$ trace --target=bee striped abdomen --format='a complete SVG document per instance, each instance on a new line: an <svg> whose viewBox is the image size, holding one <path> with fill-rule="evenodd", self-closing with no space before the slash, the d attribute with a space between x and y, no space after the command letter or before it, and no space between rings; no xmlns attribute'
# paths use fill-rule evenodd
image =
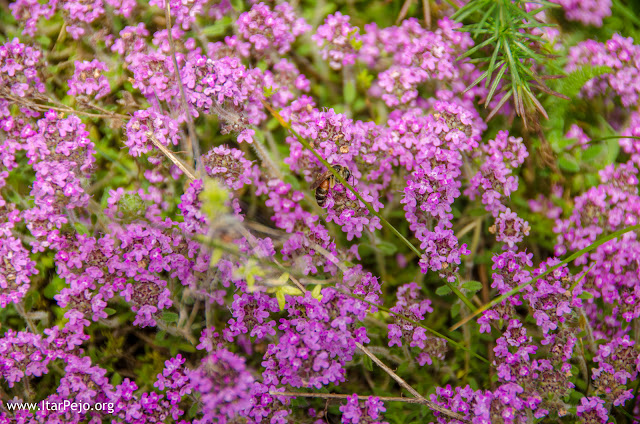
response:
<svg viewBox="0 0 640 424"><path fill-rule="evenodd" d="M315 191L315 195L317 203L320 207L324 207L329 190L333 188L338 182L330 170L328 170L323 173L318 175L314 183L311 185L311 189ZM351 175L350 171L347 168L340 165L333 165L333 168L340 173L343 178L348 179Z"/></svg>
<svg viewBox="0 0 640 424"><path fill-rule="evenodd" d="M320 207L323 207L325 203L327 195L331 185L329 179L323 181L321 185L317 188L315 192L315 196L317 203Z"/></svg>

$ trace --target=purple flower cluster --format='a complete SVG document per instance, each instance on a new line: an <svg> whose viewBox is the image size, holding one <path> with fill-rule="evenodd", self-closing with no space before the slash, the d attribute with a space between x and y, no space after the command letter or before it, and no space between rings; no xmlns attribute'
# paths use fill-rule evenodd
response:
<svg viewBox="0 0 640 424"><path fill-rule="evenodd" d="M107 77L102 73L108 71L106 64L95 59L91 61L76 62L76 68L72 79L68 81L69 89L67 93L72 96L83 95L90 96L95 93L94 99L97 99L110 93L111 89Z"/></svg>
<svg viewBox="0 0 640 424"><path fill-rule="evenodd" d="M333 15L329 15L325 20L325 23L317 28L316 33L311 37L321 49L323 59L328 60L330 65L334 69L340 69L345 66L354 64L357 56L357 51L362 43L358 35L359 29L349 24L350 17L337 12Z"/></svg>
<svg viewBox="0 0 640 424"><path fill-rule="evenodd" d="M589 98L599 95L613 93L618 96L624 106L637 105L639 101L640 89L638 78L640 71L637 66L640 55L640 46L635 45L632 38L625 38L615 33L612 38L603 43L592 40L583 41L569 50L568 61L566 69L569 73L586 65L611 67L612 71L601 76L589 80L582 89L582 93Z"/></svg>
<svg viewBox="0 0 640 424"><path fill-rule="evenodd" d="M50 361L56 358L49 355L49 348L47 340L43 340L42 336L27 332L19 332L9 329L0 340L0 373L10 388L27 376L39 377L48 373L47 367Z"/></svg>
<svg viewBox="0 0 640 424"><path fill-rule="evenodd" d="M629 383L636 380L640 369L640 352L633 341L627 335L623 337L613 339L611 342L598 346L598 353L594 359L594 362L598 363L599 367L593 370L592 376L597 393L602 393L607 402L612 402L615 406L624 405L626 401L634 398L633 391Z"/></svg>
<svg viewBox="0 0 640 424"><path fill-rule="evenodd" d="M603 19L611 15L611 8L612 4L611 0L553 0L553 2L561 5L564 10L567 19L581 22L588 25L592 25L600 27L603 23Z"/></svg>
<svg viewBox="0 0 640 424"><path fill-rule="evenodd" d="M416 325L413 322L424 320L426 312L433 312L429 300L425 299L420 300L419 288L416 283L410 283L399 287L397 294L397 302L395 306L390 309L393 314L393 319L394 323L388 325L389 346L402 346L403 342L411 347L417 347L420 351L416 358L417 362L422 366L433 363L433 358L443 359L447 349L445 340L435 337L427 335L426 329Z"/></svg>
<svg viewBox="0 0 640 424"><path fill-rule="evenodd" d="M8 95L16 97L30 97L37 93L43 93L45 90L44 80L41 75L41 52L35 48L21 44L17 38L12 41L6 43L0 46L0 91L4 97Z"/></svg>
<svg viewBox="0 0 640 424"><path fill-rule="evenodd" d="M425 82L447 81L451 83L451 88L460 93L465 85L462 80L475 74L475 68L467 63L456 64L456 59L459 54L472 46L473 42L467 33L455 31L462 25L445 18L438 21L438 29L434 31L425 30L416 19L406 19L401 25L380 29L371 23L367 28L367 35L363 37L361 52L362 59L371 65L385 56L392 57L392 65L378 75L378 79L372 89L372 93L382 98L388 106L395 107L414 104L418 96L418 87Z"/></svg>
<svg viewBox="0 0 640 424"><path fill-rule="evenodd" d="M482 164L479 170L470 180L470 186L464 193L474 199L480 195L485 209L495 217L506 210L503 199L518 189L518 179L512 172L523 163L528 154L521 138L510 137L507 131L500 131L495 138L486 145L482 146L481 152L477 152L476 158L480 160Z"/></svg>
<svg viewBox="0 0 640 424"><path fill-rule="evenodd" d="M306 292L304 297L287 297L287 308L288 318L280 320L279 330L283 332L277 344L270 344L262 365L266 368L263 374L265 385L289 385L295 387L311 387L320 388L331 383L337 384L345 380L345 363L351 360L356 349L355 342L363 343L369 341L365 327L356 327L356 322L365 318L368 307L361 307L361 302L338 293L333 289L324 289L322 293L322 301L312 297L310 292Z"/></svg>
<svg viewBox="0 0 640 424"><path fill-rule="evenodd" d="M204 423L217 422L223 424L233 422L233 418L247 410L250 405L250 397L249 393L254 379L251 374L246 368L244 359L224 349L210 353L204 360L198 369L190 371L188 377L193 390L200 393L203 418L195 422Z"/></svg>
<svg viewBox="0 0 640 424"><path fill-rule="evenodd" d="M379 398L373 396L368 398L363 405L359 402L357 393L347 397L347 403L339 408L342 413L342 424L389 424L385 421L382 421L382 412L386 411L384 405Z"/></svg>
<svg viewBox="0 0 640 424"><path fill-rule="evenodd" d="M500 295L507 293L516 287L530 280L532 274L525 268L533 265L531 260L533 256L531 253L521 252L516 252L512 250L508 250L492 258L493 263L492 270L493 270L491 287L496 289ZM480 325L480 332L491 332L491 320L501 321L509 319L515 315L514 307L522 305L522 301L519 295L514 295L493 308L483 313L482 317L477 320ZM524 291L530 291L531 287L527 287Z"/></svg>
<svg viewBox="0 0 640 424"><path fill-rule="evenodd" d="M275 328L276 322L272 320L268 320L272 313L278 312L279 308L276 299L259 292L251 294L234 295L234 301L231 306L233 318L229 320L228 327L224 331L224 337L228 342L232 342L234 338L239 335L249 333L250 336L259 339L264 339L267 335L276 336Z"/></svg>
<svg viewBox="0 0 640 424"><path fill-rule="evenodd" d="M558 219L554 230L558 235L556 249L556 254L561 255L570 250L577 250L589 245L599 237L629 225L634 225L640 222L640 200L637 187L637 169L632 159L625 164L611 165L600 172L602 183L575 197L573 213L566 219ZM615 319L609 323L616 327L620 326L618 319L629 322L640 317L640 289L635 256L640 247L634 233L627 233L615 242L608 242L597 248L592 252L577 259L576 264L583 265L585 273L591 266L581 290L589 292L594 298L613 308ZM586 308L592 318L596 317L601 308L591 300Z"/></svg>
<svg viewBox="0 0 640 424"><path fill-rule="evenodd" d="M257 179L258 171L252 168L251 162L245 159L243 151L236 149L230 149L225 146L219 146L213 148L207 155L202 158L206 170L209 176L223 180L228 187L233 190L239 190L246 184L251 184L252 178Z"/></svg>
<svg viewBox="0 0 640 424"><path fill-rule="evenodd" d="M127 138L125 144L129 149L130 154L135 157L154 151L153 139L165 146L178 145L178 125L176 121L167 116L150 109L138 110L134 113L132 118L127 122L126 129Z"/></svg>
<svg viewBox="0 0 640 424"><path fill-rule="evenodd" d="M297 18L293 9L289 3L284 2L275 6L273 9L264 3L259 3L252 6L251 10L240 15L236 23L240 35L247 42L260 54L265 54L268 50L272 50L281 55L289 51L293 42L297 37L310 29L309 25L301 18Z"/></svg>
<svg viewBox="0 0 640 424"><path fill-rule="evenodd" d="M496 240L499 242L505 243L510 249L514 247L516 243L522 242L525 236L529 236L530 227L528 223L514 213L508 207L505 211L501 212L499 216L496 218L494 226L490 227L489 231L496 234Z"/></svg>

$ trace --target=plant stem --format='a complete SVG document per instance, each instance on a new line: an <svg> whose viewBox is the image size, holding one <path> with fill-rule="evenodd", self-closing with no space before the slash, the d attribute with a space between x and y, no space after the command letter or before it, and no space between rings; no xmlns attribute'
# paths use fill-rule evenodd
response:
<svg viewBox="0 0 640 424"><path fill-rule="evenodd" d="M170 45L172 55L172 59L180 93L181 102L184 109L185 116L187 121L187 125L191 147L191 151L196 163L196 169L201 170L201 153L192 117L189 109L177 61L175 45L171 31L172 29L170 9L170 4L169 0L165 0L165 14L168 40Z"/></svg>
<svg viewBox="0 0 640 424"><path fill-rule="evenodd" d="M153 144L168 158L188 177L192 183L196 178L194 174L181 160L176 157L174 153L170 151L167 147L161 144L155 137L152 132L148 132L146 135L150 138Z"/></svg>
<svg viewBox="0 0 640 424"><path fill-rule="evenodd" d="M316 398L325 399L347 399L350 395L343 394L321 393L288 392L284 392L270 391L269 394L275 396L298 397ZM401 402L418 404L423 403L420 399L415 398L401 397L366 396L358 395L358 400L367 400L370 398L377 398L381 401L386 402Z"/></svg>
<svg viewBox="0 0 640 424"><path fill-rule="evenodd" d="M302 397L308 397L322 399L345 399L352 395L345 395L334 393L314 393L292 392L269 392L270 395L275 396ZM377 398L384 402L395 402L418 403L422 403L421 399L390 396L364 396L358 395L358 400L366 400L370 398Z"/></svg>
<svg viewBox="0 0 640 424"><path fill-rule="evenodd" d="M39 334L39 333L36 326L32 320L30 319L25 310L22 303L16 303L14 306L19 315L24 319L32 333L35 335Z"/></svg>
<svg viewBox="0 0 640 424"><path fill-rule="evenodd" d="M638 224L615 232L605 237L599 239L590 245L576 252L561 262L539 275L524 283L481 307L471 314L451 327L450 332L455 330L483 312L499 304L508 298L518 293L528 286L534 283L559 268L568 264L583 255L595 249L603 244L616 238L628 232L633 231L640 230L640 224Z"/></svg>
<svg viewBox="0 0 640 424"><path fill-rule="evenodd" d="M434 335L447 341L456 347L470 353L477 358L488 364L489 362L486 358L472 351L468 348L464 346L450 338L444 335L417 321L411 319L404 316L399 315L384 306L380 305L370 302L365 299L347 292L341 291L344 294L351 297L359 300L395 316L397 315L403 319L403 320L423 328L428 331Z"/></svg>
<svg viewBox="0 0 640 424"><path fill-rule="evenodd" d="M424 404L433 410L466 423L470 423L463 416L447 409L425 398L410 385L387 366L371 352L368 348L357 342L355 342L356 346L389 375L402 387L406 389L410 393L417 399L421 401L420 403Z"/></svg>

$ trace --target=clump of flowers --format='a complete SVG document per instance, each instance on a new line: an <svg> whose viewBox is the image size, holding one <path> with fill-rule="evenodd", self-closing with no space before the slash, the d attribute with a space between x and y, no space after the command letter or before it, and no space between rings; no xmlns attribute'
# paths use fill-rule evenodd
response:
<svg viewBox="0 0 640 424"><path fill-rule="evenodd" d="M636 77L639 71L635 64L640 53L640 47L634 44L633 38L625 38L618 34L614 34L611 39L603 43L592 40L583 41L569 50L569 60L567 64L567 71L571 72L585 65L598 66L605 66L611 68L611 72L607 73L600 77L593 78L585 84L582 91L587 98L612 92L619 96L623 106L637 105L640 91Z"/></svg>
<svg viewBox="0 0 640 424"><path fill-rule="evenodd" d="M335 69L340 69L345 66L354 64L357 56L357 51L360 47L362 43L358 35L359 29L349 24L350 17L337 12L333 15L329 15L326 19L324 24L318 27L316 33L311 37L321 49L322 53L324 59L329 61L330 66Z"/></svg>
<svg viewBox="0 0 640 424"><path fill-rule="evenodd" d="M3 97L9 95L17 97L30 97L37 93L43 93L45 89L44 81L41 76L41 67L40 60L42 55L40 51L33 47L24 45L16 38L0 46L0 88Z"/></svg>
<svg viewBox="0 0 640 424"><path fill-rule="evenodd" d="M238 31L243 38L250 43L257 52L262 53L271 48L281 55L289 51L296 37L307 31L310 28L302 18L297 18L294 11L289 3L284 2L275 6L273 9L264 3L258 3L252 6L251 10L240 15L237 22Z"/></svg>
<svg viewBox="0 0 640 424"><path fill-rule="evenodd" d="M254 379L247 370L243 359L225 349L213 352L203 360L199 368L189 373L189 380L194 390L200 393L203 406L202 412L203 416L202 422L210 422L214 421L222 423L230 422L250 406L249 391Z"/></svg>
<svg viewBox="0 0 640 424"><path fill-rule="evenodd" d="M602 26L603 19L611 15L611 0L590 0L586 1L564 0L555 0L554 2L559 4L563 7L566 17L571 20L579 21L587 25Z"/></svg>
<svg viewBox="0 0 640 424"><path fill-rule="evenodd" d="M108 71L107 65L95 59L91 61L76 62L76 68L73 78L67 82L70 88L67 94L74 96L79 95L84 95L89 96L95 93L96 99L107 95L111 91L108 80L102 73Z"/></svg>
<svg viewBox="0 0 640 424"><path fill-rule="evenodd" d="M346 424L355 424L359 423L374 424L389 424L385 421L382 421L382 413L386 411L386 409L378 397L369 397L362 406L358 399L358 395L355 394L347 397L347 404L340 406L340 410L343 414L342 422Z"/></svg>
<svg viewBox="0 0 640 424"><path fill-rule="evenodd" d="M411 347L417 347L420 351L416 359L421 366L433 363L433 358L443 359L446 351L446 346L445 341L439 338L428 335L425 328L415 325L414 322L424 320L426 312L433 312L433 308L430 305L430 301L426 299L420 300L419 288L416 283L411 283L399 287L397 295L398 301L394 307L390 309L393 314L395 323L388 325L389 346L402 346L403 342Z"/></svg>

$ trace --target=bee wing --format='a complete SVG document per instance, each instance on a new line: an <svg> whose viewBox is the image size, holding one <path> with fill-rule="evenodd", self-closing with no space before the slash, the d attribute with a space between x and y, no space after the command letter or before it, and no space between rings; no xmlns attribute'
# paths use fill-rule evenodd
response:
<svg viewBox="0 0 640 424"><path fill-rule="evenodd" d="M314 190L318 188L329 176L332 172L328 170L318 175L310 187L310 190Z"/></svg>
<svg viewBox="0 0 640 424"><path fill-rule="evenodd" d="M318 177L310 186L310 190L316 190L321 184L324 180L319 178Z"/></svg>

